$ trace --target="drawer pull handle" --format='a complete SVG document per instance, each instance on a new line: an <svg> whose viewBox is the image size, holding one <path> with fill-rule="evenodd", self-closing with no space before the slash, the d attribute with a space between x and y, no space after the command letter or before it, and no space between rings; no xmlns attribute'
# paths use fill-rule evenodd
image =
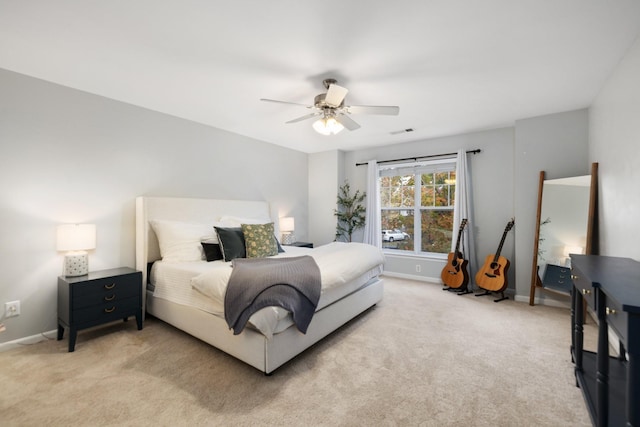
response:
<svg viewBox="0 0 640 427"><path fill-rule="evenodd" d="M113 294L104 298L105 301L111 301L115 299L115 294Z"/></svg>
<svg viewBox="0 0 640 427"><path fill-rule="evenodd" d="M571 278L572 280L576 280L580 278L576 275L573 275L572 273Z"/></svg>
<svg viewBox="0 0 640 427"><path fill-rule="evenodd" d="M591 290L587 289L582 289L583 296L584 295L589 295L591 294Z"/></svg>
<svg viewBox="0 0 640 427"><path fill-rule="evenodd" d="M558 283L560 284L564 284L564 280L559 280Z"/></svg>
<svg viewBox="0 0 640 427"><path fill-rule="evenodd" d="M114 306L108 309L106 307L104 310L105 313L112 313L115 309L116 307Z"/></svg>
<svg viewBox="0 0 640 427"><path fill-rule="evenodd" d="M115 283L111 283L113 284L107 285L105 283L104 287L105 289L109 290L114 288L116 284Z"/></svg>
<svg viewBox="0 0 640 427"><path fill-rule="evenodd" d="M608 307L607 306L605 310L607 316L608 315L612 315L616 314L616 310L614 309L612 309Z"/></svg>

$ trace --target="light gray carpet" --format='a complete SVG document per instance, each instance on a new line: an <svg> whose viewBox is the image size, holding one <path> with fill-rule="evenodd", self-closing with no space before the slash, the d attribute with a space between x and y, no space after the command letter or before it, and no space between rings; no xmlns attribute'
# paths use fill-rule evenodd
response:
<svg viewBox="0 0 640 427"><path fill-rule="evenodd" d="M533 307L510 300L494 303L490 297L459 296L442 290L439 285L385 277L385 297L381 303L267 377L255 369L155 319L147 319L143 331L137 331L134 322L112 324L79 333L75 353L67 353L67 341L52 340L0 353L0 423L4 426L115 425L206 425L241 426L266 425L357 426L361 425L454 426L589 426L590 422L580 390L576 386L569 352L570 324L569 310L540 306ZM595 335L593 324L586 325L587 335Z"/></svg>

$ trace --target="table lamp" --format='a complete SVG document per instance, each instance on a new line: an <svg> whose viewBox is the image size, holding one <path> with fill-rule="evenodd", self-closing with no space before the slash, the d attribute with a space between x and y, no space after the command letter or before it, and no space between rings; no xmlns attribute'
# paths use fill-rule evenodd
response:
<svg viewBox="0 0 640 427"><path fill-rule="evenodd" d="M279 221L280 229L282 236L282 243L286 245L294 243L295 239L294 234L295 226L293 217L282 217Z"/></svg>
<svg viewBox="0 0 640 427"><path fill-rule="evenodd" d="M66 252L64 260L64 270L63 274L67 277L71 277L80 276L88 274L88 257L87 250L95 249L96 245L96 228L95 224L65 224L57 226L57 250Z"/></svg>

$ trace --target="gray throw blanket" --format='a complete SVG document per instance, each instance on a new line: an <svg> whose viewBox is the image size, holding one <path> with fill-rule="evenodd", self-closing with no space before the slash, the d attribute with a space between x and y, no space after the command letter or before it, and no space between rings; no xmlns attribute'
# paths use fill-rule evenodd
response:
<svg viewBox="0 0 640 427"><path fill-rule="evenodd" d="M249 318L257 311L268 306L279 306L291 312L295 324L302 333L306 333L318 303L321 292L321 277L319 268L313 258L308 256L272 259L274 258L237 258L232 261L233 269L227 287L225 297L225 318L229 327L233 329L236 336L244 329Z"/></svg>

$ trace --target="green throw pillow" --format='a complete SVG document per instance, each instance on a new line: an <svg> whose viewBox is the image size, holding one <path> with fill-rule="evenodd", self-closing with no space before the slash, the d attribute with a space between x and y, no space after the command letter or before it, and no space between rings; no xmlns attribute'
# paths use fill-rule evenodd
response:
<svg viewBox="0 0 640 427"><path fill-rule="evenodd" d="M269 223L267 224L241 224L243 234L244 234L246 253L246 258L261 258L276 255L278 254L278 248L276 239L274 233L274 223Z"/></svg>

